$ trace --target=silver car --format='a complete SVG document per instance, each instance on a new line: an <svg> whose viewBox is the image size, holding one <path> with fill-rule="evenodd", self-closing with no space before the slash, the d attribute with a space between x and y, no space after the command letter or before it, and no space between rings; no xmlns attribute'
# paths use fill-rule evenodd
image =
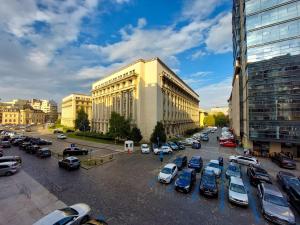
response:
<svg viewBox="0 0 300 225"><path fill-rule="evenodd" d="M280 191L277 187L271 184L262 183L258 185L258 195L262 213L265 218L270 221L277 224L288 224L292 225L296 224L294 215L290 208L288 203Z"/></svg>
<svg viewBox="0 0 300 225"><path fill-rule="evenodd" d="M4 162L0 163L0 176L6 175L4 176L9 176L16 173L17 172L18 172L21 167L21 164L15 161L11 162Z"/></svg>
<svg viewBox="0 0 300 225"><path fill-rule="evenodd" d="M46 216L42 218L32 225L52 225L56 224L73 225L81 224L87 222L89 218L91 209L88 205L83 203L79 203L65 208L56 210L52 212Z"/></svg>

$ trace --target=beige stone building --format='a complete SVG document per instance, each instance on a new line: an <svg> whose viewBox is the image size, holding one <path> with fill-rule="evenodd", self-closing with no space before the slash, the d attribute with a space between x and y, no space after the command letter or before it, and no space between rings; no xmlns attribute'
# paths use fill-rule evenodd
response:
<svg viewBox="0 0 300 225"><path fill-rule="evenodd" d="M204 110L199 108L199 123L200 127L204 127L204 120L207 115L208 115L207 111Z"/></svg>
<svg viewBox="0 0 300 225"><path fill-rule="evenodd" d="M233 78L232 85L232 89L230 97L228 101L229 108L228 111L230 126L233 130L233 131L237 138L240 138L240 123L241 125L240 118L240 97L239 93L240 89L239 83L240 83L238 74L236 74Z"/></svg>
<svg viewBox="0 0 300 225"><path fill-rule="evenodd" d="M45 122L45 113L40 110L36 110L30 107L25 107L21 109L15 107L11 107L13 108L6 108L2 110L2 124L6 124L23 125L40 124L44 124Z"/></svg>
<svg viewBox="0 0 300 225"><path fill-rule="evenodd" d="M93 114L92 125L92 130L105 133L109 130L109 121L111 112L115 111L126 117L131 119L132 123L137 125L140 129L145 140L149 140L152 132L157 122L162 121L165 127L168 137L178 134L182 134L185 130L197 127L199 126L199 96L186 84L166 65L158 58L148 60L141 59L124 67L102 79L92 84L92 110Z"/></svg>
<svg viewBox="0 0 300 225"><path fill-rule="evenodd" d="M77 113L82 107L84 110L88 115L89 120L91 121L92 119L92 101L91 96L83 94L74 93L64 98L63 98L62 102L61 113L61 124L67 127L74 128L75 126L75 122L77 115Z"/></svg>

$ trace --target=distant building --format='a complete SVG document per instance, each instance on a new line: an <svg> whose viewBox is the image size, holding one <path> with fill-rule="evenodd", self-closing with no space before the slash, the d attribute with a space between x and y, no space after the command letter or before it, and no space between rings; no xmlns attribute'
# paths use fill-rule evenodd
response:
<svg viewBox="0 0 300 225"><path fill-rule="evenodd" d="M214 107L210 109L210 113L212 114L216 114L221 112L222 113L225 115L228 115L228 107Z"/></svg>
<svg viewBox="0 0 300 225"><path fill-rule="evenodd" d="M19 99L15 99L10 102L3 102L3 103L8 105L9 106L19 108L21 108L28 104L29 104L29 100Z"/></svg>
<svg viewBox="0 0 300 225"><path fill-rule="evenodd" d="M63 98L62 102L61 113L61 124L67 127L74 128L75 126L75 122L77 115L77 113L82 107L84 110L87 114L90 121L92 120L92 101L91 96L83 94L79 94L75 93Z"/></svg>
<svg viewBox="0 0 300 225"><path fill-rule="evenodd" d="M204 120L207 115L208 115L207 111L203 110L204 109L199 109L199 123L200 127L204 127Z"/></svg>
<svg viewBox="0 0 300 225"><path fill-rule="evenodd" d="M116 112L131 120L131 122L139 127L145 140L149 140L155 126L159 120L164 124L165 130L168 136L182 134L188 129L199 127L199 95L194 91L178 76L165 64L158 58L147 60L141 59L121 68L108 76L92 84L92 92L93 112L92 131L107 133L109 129L109 121L111 112Z"/></svg>
<svg viewBox="0 0 300 225"><path fill-rule="evenodd" d="M30 104L34 109L38 110L42 110L45 114L46 112L46 121L48 122L52 122L54 123L57 119L57 112L58 114L57 104L55 101L51 100L44 100L36 99L32 99L30 100Z"/></svg>

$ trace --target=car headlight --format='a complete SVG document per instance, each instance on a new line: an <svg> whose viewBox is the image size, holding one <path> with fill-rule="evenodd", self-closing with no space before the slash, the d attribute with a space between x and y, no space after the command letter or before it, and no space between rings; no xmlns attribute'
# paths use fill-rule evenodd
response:
<svg viewBox="0 0 300 225"><path fill-rule="evenodd" d="M188 189L190 188L190 185L188 185L183 188Z"/></svg>

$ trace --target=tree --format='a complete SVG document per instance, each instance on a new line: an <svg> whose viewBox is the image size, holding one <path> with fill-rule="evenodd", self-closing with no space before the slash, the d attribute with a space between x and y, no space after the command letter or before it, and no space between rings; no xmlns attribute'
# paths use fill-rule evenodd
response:
<svg viewBox="0 0 300 225"><path fill-rule="evenodd" d="M135 127L133 127L130 134L130 139L136 143L139 143L143 138L143 137L139 128Z"/></svg>
<svg viewBox="0 0 300 225"><path fill-rule="evenodd" d="M210 114L204 118L204 125L207 126L215 126L215 119L213 115Z"/></svg>
<svg viewBox="0 0 300 225"><path fill-rule="evenodd" d="M111 134L114 138L119 139L119 138L124 139L128 137L130 133L130 120L125 119L125 117L115 112L112 112L111 115L109 122L109 134Z"/></svg>
<svg viewBox="0 0 300 225"><path fill-rule="evenodd" d="M75 128L80 130L81 131L89 131L90 129L90 124L87 113L86 114L83 108L81 108L77 113L77 117L75 121Z"/></svg>
<svg viewBox="0 0 300 225"><path fill-rule="evenodd" d="M161 122L157 122L156 126L155 127L151 136L150 141L153 143L157 143L158 141L158 137L159 139L159 143L162 143L166 142L167 137L165 131L163 124Z"/></svg>
<svg viewBox="0 0 300 225"><path fill-rule="evenodd" d="M228 125L229 121L229 120L228 116L225 116L225 114L221 112L220 112L214 116L215 118L215 124L218 126L222 127Z"/></svg>

